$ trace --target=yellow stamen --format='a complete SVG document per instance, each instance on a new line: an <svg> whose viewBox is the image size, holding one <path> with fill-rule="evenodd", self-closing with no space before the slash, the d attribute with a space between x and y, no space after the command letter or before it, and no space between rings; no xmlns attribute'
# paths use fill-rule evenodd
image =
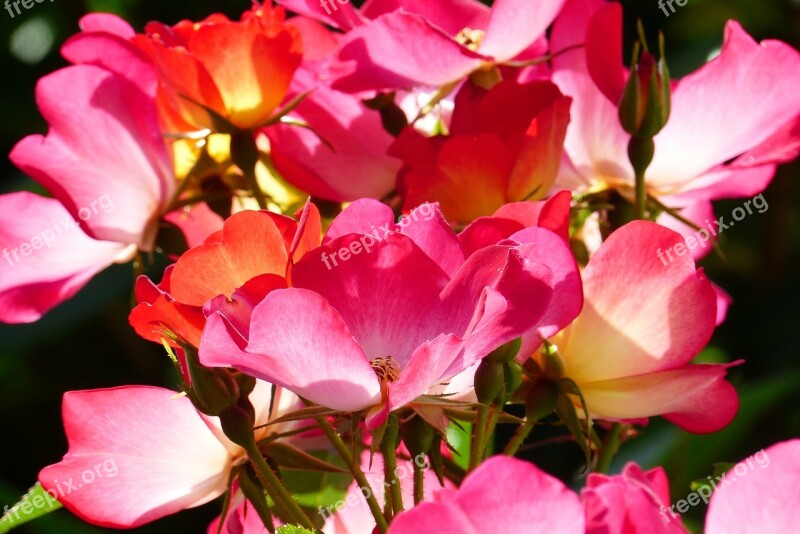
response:
<svg viewBox="0 0 800 534"><path fill-rule="evenodd" d="M467 27L462 29L455 37L455 40L459 43L473 51L477 51L485 37L485 31L477 29L472 29Z"/></svg>
<svg viewBox="0 0 800 534"><path fill-rule="evenodd" d="M399 379L400 373L400 368L392 357L391 355L385 358L376 358L372 360L371 365L382 385L388 383L394 383Z"/></svg>

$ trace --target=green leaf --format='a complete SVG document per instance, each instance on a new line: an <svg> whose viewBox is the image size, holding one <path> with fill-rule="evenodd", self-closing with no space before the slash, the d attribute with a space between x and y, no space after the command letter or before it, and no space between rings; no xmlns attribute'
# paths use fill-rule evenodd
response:
<svg viewBox="0 0 800 534"><path fill-rule="evenodd" d="M471 439L472 425L468 423L463 424L452 424L447 431L447 440L454 452L453 458L457 465L463 469L467 469L469 462Z"/></svg>
<svg viewBox="0 0 800 534"><path fill-rule="evenodd" d="M284 470L282 474L283 480L287 488L301 506L317 511L321 505L323 508L331 506L344 498L347 489L353 478L349 473L313 472L306 471ZM344 468L344 464L338 456L329 452L311 452L323 462Z"/></svg>
<svg viewBox="0 0 800 534"><path fill-rule="evenodd" d="M262 449L269 457L273 461L283 468L294 469L300 469L310 471L320 471L329 472L348 473L348 470L324 461L296 447L284 442L275 442L268 445Z"/></svg>
<svg viewBox="0 0 800 534"><path fill-rule="evenodd" d="M476 411L470 410L463 410L445 409L444 413L451 421L456 420L470 424L476 423L477 419ZM498 423L505 423L524 424L525 420L508 413L496 411L495 415ZM474 406L478 406L476 403Z"/></svg>
<svg viewBox="0 0 800 534"><path fill-rule="evenodd" d="M710 483L711 477L717 477L723 477L727 471L731 469L735 464L727 462L715 463L713 466L713 471L711 476L706 478L693 480L690 484L691 490L697 492L700 488L705 487L709 489L709 494L715 492L717 488Z"/></svg>
<svg viewBox="0 0 800 534"><path fill-rule="evenodd" d="M315 534L314 531L311 531L299 526L289 525L285 525L277 529L277 534Z"/></svg>
<svg viewBox="0 0 800 534"><path fill-rule="evenodd" d="M586 462L586 472L591 471L594 467L596 459L593 455L586 429L578 416L576 409L571 398L563 392L558 397L556 404L556 412L569 431L574 437L577 443L581 448L584 453ZM586 422L587 426L591 424L587 416ZM560 383L568 384L569 381L562 380ZM581 396L582 403L585 409L586 405ZM575 386L576 391L578 386Z"/></svg>
<svg viewBox="0 0 800 534"><path fill-rule="evenodd" d="M40 483L37 482L21 499L20 501L6 512L0 520L0 534L4 534L14 528L28 522L38 518L63 506L54 498L44 490Z"/></svg>
<svg viewBox="0 0 800 534"><path fill-rule="evenodd" d="M312 419L316 417L323 416L335 415L339 413L338 411L320 406L313 406L300 409L275 419L271 419L269 423L255 427L257 429L281 423L308 419Z"/></svg>

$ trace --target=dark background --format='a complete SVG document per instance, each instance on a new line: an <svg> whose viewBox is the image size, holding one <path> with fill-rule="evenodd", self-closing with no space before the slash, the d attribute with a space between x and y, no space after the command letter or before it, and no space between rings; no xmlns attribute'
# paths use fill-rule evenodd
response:
<svg viewBox="0 0 800 534"><path fill-rule="evenodd" d="M689 481L713 474L713 462L735 462L774 442L800 436L800 351L797 341L800 317L796 302L800 292L800 227L798 163L783 166L764 195L770 207L764 214L754 214L721 237L727 260L711 257L702 262L711 278L735 298L727 320L717 331L702 360L724 362L744 357L748 363L729 372L743 400L740 414L729 428L711 436L691 436L655 418L635 441L624 444L614 469L634 458L644 466L665 465L670 475L673 503L689 494ZM0 507L13 504L35 480L40 467L58 461L66 450L60 416L60 399L64 391L141 383L174 387L173 372L161 348L139 339L127 325L133 275L130 266L115 266L96 277L79 295L34 325L0 326L0 442L3 454L0 463ZM246 0L176 2L46 0L13 19L0 10L0 63L3 75L0 87L0 152L7 154L16 141L28 134L47 131L33 101L36 79L66 64L58 53L59 44L78 30L76 21L89 11L111 11L121 14L139 31L149 19L173 23L183 18L198 20L215 11L236 17L251 4ZM637 17L642 17L651 37L660 29L667 35L667 55L672 72L679 77L701 65L721 44L725 20L735 17L756 39L777 38L800 46L800 2L796 0L691 0L668 18L658 9L656 0L625 1L627 31L632 30ZM550 445L529 450L526 454L544 468L580 486L575 474L581 457L573 445ZM218 506L212 504L158 521L135 532L200 532L219 511ZM63 510L14 531L22 533L88 533L104 531L82 523ZM36 188L4 158L0 159L0 192ZM719 202L717 214L729 214L741 201ZM703 512L702 505L692 510L687 523L693 525ZM21 58L14 50L41 51L38 57Z"/></svg>

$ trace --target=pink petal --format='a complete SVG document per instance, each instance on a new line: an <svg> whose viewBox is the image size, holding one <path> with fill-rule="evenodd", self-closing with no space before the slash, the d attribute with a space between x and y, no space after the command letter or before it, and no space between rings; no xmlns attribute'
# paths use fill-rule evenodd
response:
<svg viewBox="0 0 800 534"><path fill-rule="evenodd" d="M389 530L390 534L467 533L501 532L557 532L561 534L583 533L584 523L582 506L577 495L565 487L563 483L540 470L534 465L524 461L501 456L496 456L486 461L466 478L459 490L443 490L438 493L434 502L426 502L397 516Z"/></svg>
<svg viewBox="0 0 800 534"><path fill-rule="evenodd" d="M760 145L739 157L732 165L747 167L776 163L785 163L796 159L800 153L800 115L789 121L769 139Z"/></svg>
<svg viewBox="0 0 800 534"><path fill-rule="evenodd" d="M435 339L427 342L418 347L411 356L407 366L401 373L397 382L389 383L389 391L390 411L405 405L428 391L431 386L437 383L453 361L459 356L464 344L463 340L455 336L443 334Z"/></svg>
<svg viewBox="0 0 800 534"><path fill-rule="evenodd" d="M453 276L464 260L464 253L459 239L444 218L437 204L424 204L413 209L398 223L394 223L394 214L388 206L376 200L360 199L347 207L331 224L323 242L327 244L333 239L351 233L374 236L378 240L382 240L388 231L402 234L409 237L432 259L437 263L448 276Z"/></svg>
<svg viewBox="0 0 800 534"><path fill-rule="evenodd" d="M252 354L245 351L248 341L248 332L243 331L240 325L235 325L220 312L214 312L206 318L206 323L202 331L199 347L199 359L202 364L208 367L232 367L246 366L249 362L254 366L258 365L258 358L254 358ZM252 376L256 376L255 371Z"/></svg>
<svg viewBox="0 0 800 534"><path fill-rule="evenodd" d="M280 276L272 274L263 274L255 277L246 282L242 287L236 289L230 297L220 295L207 302L203 307L203 312L207 318L217 313L221 316L241 334L244 339L249 339L249 330L252 313L256 306L271 292L278 289L284 289L288 286L286 279Z"/></svg>
<svg viewBox="0 0 800 534"><path fill-rule="evenodd" d="M716 325L718 326L724 322L726 318L729 307L733 304L733 300L731 296L720 287L715 284L712 284L717 297L717 312Z"/></svg>
<svg viewBox="0 0 800 534"><path fill-rule="evenodd" d="M327 520L322 530L327 534L352 534L372 532L375 527L375 523L364 496L365 491L354 482L349 487L338 509L334 506L321 509L320 514ZM379 503L383 502L385 491L384 463L381 454L372 455L366 450L361 456L361 467L370 485L370 489ZM413 467L412 462L398 459L398 473L404 505L408 509L413 507ZM432 469L426 469L424 475L424 499L432 499L435 492L441 487ZM445 487L451 487L452 483L445 479Z"/></svg>
<svg viewBox="0 0 800 534"><path fill-rule="evenodd" d="M94 65L100 67L121 77L134 85L144 94L153 100L156 96L158 85L157 73L152 63L146 55L129 41L132 37L127 37L99 29L94 31L88 31L72 36L61 48L62 55L70 62L77 65ZM116 19L121 23L127 25L122 19ZM88 14L84 19L91 18Z"/></svg>
<svg viewBox="0 0 800 534"><path fill-rule="evenodd" d="M667 515L670 503L668 480L663 469L657 468L644 473L638 465L629 462L620 475L608 476L593 473L589 475L586 487L582 492L587 520L586 534L601 534L629 532L639 534L687 534L687 530L682 526L680 519Z"/></svg>
<svg viewBox="0 0 800 534"><path fill-rule="evenodd" d="M435 502L423 502L412 509L404 512L395 518L390 527L389 534L476 534L480 533L460 509L455 506L448 506Z"/></svg>
<svg viewBox="0 0 800 534"><path fill-rule="evenodd" d="M424 17L448 33L454 36L462 29L467 28L485 30L489 20L490 11L486 6L475 0L441 0L434 2L426 0L367 0L361 9L362 13L369 18L373 19L387 13L401 9Z"/></svg>
<svg viewBox="0 0 800 534"><path fill-rule="evenodd" d="M18 192L0 196L0 240L2 276L0 280L0 321L11 323L32 322L38 320L48 310L73 296L97 273L115 261L126 248L123 244L91 239L79 228L65 208L57 200L46 198L27 192Z"/></svg>
<svg viewBox="0 0 800 534"><path fill-rule="evenodd" d="M754 167L738 167L734 165L720 167L690 181L686 185L680 197L688 199L695 198L702 201L732 198L746 198L755 196L765 190L774 176L777 166L768 164ZM668 197L661 199L669 202Z"/></svg>
<svg viewBox="0 0 800 534"><path fill-rule="evenodd" d="M688 225L667 213L663 213L657 217L656 222L662 226L678 232L690 253L692 258L698 260L712 252L718 228L714 223L715 217L712 204L708 198L701 193L696 194L688 193L687 194L664 197L663 201L671 208L678 211L682 217L694 223L700 230ZM667 257L666 261L669 265L674 261Z"/></svg>
<svg viewBox="0 0 800 534"><path fill-rule="evenodd" d="M557 56L553 61L554 70L552 78L562 92L573 99L570 110L571 121L568 127L564 148L569 159L556 184L568 190L584 181L586 189L609 176L624 180L634 179L627 155L627 145L629 137L619 123L617 108L598 88L589 74L584 48L579 48ZM587 29L593 13L607 3L597 0L570 0L554 24L551 40L551 49L555 51L564 50L572 46L585 44Z"/></svg>
<svg viewBox="0 0 800 534"><path fill-rule="evenodd" d="M680 368L581 384L581 389L590 412L604 418L619 419L636 419L660 415L686 430L695 433L709 433L722 429L732 421L738 410L738 396L732 385L725 380L727 365L691 365Z"/></svg>
<svg viewBox="0 0 800 534"><path fill-rule="evenodd" d="M554 22L550 43L553 51L562 51L573 46L585 44L587 32L593 15L600 9L609 4L604 0L568 0L564 5L562 10ZM564 54L560 54L553 59L554 66L566 69L573 69L585 64L586 53L579 49Z"/></svg>
<svg viewBox="0 0 800 534"><path fill-rule="evenodd" d="M594 13L587 28L585 51L588 71L601 92L614 104L618 103L622 96L627 78L623 63L623 20L622 5L615 3L608 3Z"/></svg>
<svg viewBox="0 0 800 534"><path fill-rule="evenodd" d="M480 66L482 57L456 42L453 36L449 35L422 16L402 11L397 11L380 16L370 24L351 30L340 52L339 58L343 70L334 84L334 88L347 92L394 89L403 87L426 86L438 86L459 80Z"/></svg>
<svg viewBox="0 0 800 534"><path fill-rule="evenodd" d="M443 375L448 378L460 373L500 346L524 334L536 326L546 313L553 297L553 273L547 266L527 257L522 247L516 248L495 246L485 248L470 256L441 295L446 307L442 317L447 317L451 325L450 330L467 338L463 357L458 357Z"/></svg>
<svg viewBox="0 0 800 534"><path fill-rule="evenodd" d="M756 43L737 22L730 21L726 27L724 44L720 56L679 82L673 93L671 116L666 127L656 139L656 155L652 165L648 170L648 180L655 184L666 186L683 177L697 176L767 140L800 111L800 97L794 89L800 84L800 54L787 44L772 40ZM737 91L730 91L729 87L736 87Z"/></svg>
<svg viewBox="0 0 800 534"><path fill-rule="evenodd" d="M286 179L297 187L319 197L336 201L347 201L363 197L382 198L394 188L396 175L401 165L400 161L385 154L394 139L383 128L379 114L364 107L360 99L331 89L320 82L306 69L299 69L293 82L292 93L298 94L310 89L315 89L297 108L292 115L313 125L314 131L287 125L277 125L265 130L272 144L272 157L277 169ZM331 143L333 151L325 142Z"/></svg>
<svg viewBox="0 0 800 534"><path fill-rule="evenodd" d="M222 516L216 518L209 526L206 534L268 534L268 531L264 525L250 502L243 498L239 505L232 508L225 519L225 523L221 530L219 524L222 519ZM280 521L276 519L274 524L279 525Z"/></svg>
<svg viewBox="0 0 800 534"><path fill-rule="evenodd" d="M320 60L333 57L338 52L339 44L339 35L330 31L323 25L315 20L300 16L302 17L293 17L286 21L286 25L295 28L300 34L303 50L303 58L305 62Z"/></svg>
<svg viewBox="0 0 800 534"><path fill-rule="evenodd" d="M396 225L401 233L408 236L432 259L437 263L448 276L453 277L465 260L465 255L458 237L445 219L438 204L423 204L413 209Z"/></svg>
<svg viewBox="0 0 800 534"><path fill-rule="evenodd" d="M324 406L343 411L356 411L378 404L381 399L378 380L364 352L356 342L341 314L322 297L308 290L291 288L272 292L256 307L252 316L247 354L235 355L228 363L221 360L216 364L226 363L269 382L285 387L302 397Z"/></svg>
<svg viewBox="0 0 800 534"><path fill-rule="evenodd" d="M522 230L524 226L515 220L493 216L491 217L480 217L468 225L459 235L459 239L466 255L468 256L483 248L495 244L507 238L518 231Z"/></svg>
<svg viewBox="0 0 800 534"><path fill-rule="evenodd" d="M82 227L94 238L138 245L148 251L152 243L152 219L162 209L174 185L171 162L160 135L153 101L122 78L95 66L82 65L62 69L41 79L37 87L37 102L50 127L47 137L29 136L18 143L9 156L14 163L44 186L65 205L75 219L82 219Z"/></svg>
<svg viewBox="0 0 800 534"><path fill-rule="evenodd" d="M505 204L490 217L481 217L469 225L458 235L467 256L483 247L498 243L524 228L533 227L545 228L554 232L561 237L565 242L569 242L569 221L571 201L571 193L567 191L561 191L546 201L534 202L530 201Z"/></svg>
<svg viewBox="0 0 800 534"><path fill-rule="evenodd" d="M571 323L579 314L583 305L583 288L577 263L569 247L559 236L548 230L540 228L528 228L510 236L511 240L522 244L519 249L528 261L537 262L548 267L552 273L553 299L544 315L537 324L535 329L524 336L520 355L527 356L540 347L542 337L547 338L551 337Z"/></svg>
<svg viewBox="0 0 800 534"><path fill-rule="evenodd" d="M375 235L376 230L378 238L384 238L380 228L385 227L393 232L395 228L395 218L392 209L387 205L377 200L369 199L358 199L348 206L331 222L323 240L323 244L328 244L333 240L348 234L370 234Z"/></svg>
<svg viewBox="0 0 800 534"><path fill-rule="evenodd" d="M115 15L108 13L91 13L81 18L79 22L80 29L84 32L102 32L111 34L126 39L132 39L135 35L135 30L123 19Z"/></svg>
<svg viewBox="0 0 800 534"><path fill-rule="evenodd" d="M603 183L604 176L610 176L632 181L633 173L627 158L626 149L628 137L620 125L616 109L595 86L585 71L558 70L553 73L553 80L565 94L573 98L570 110L571 121L568 127L564 145L564 149L574 173L583 181L587 182L586 187ZM576 183L575 177L565 182L564 168L556 182L556 187L568 189Z"/></svg>
<svg viewBox="0 0 800 534"><path fill-rule="evenodd" d="M659 259L658 252L672 250L682 241L679 234L650 222L637 221L629 224L613 233L591 259L583 274L585 302L583 311L573 324L562 354L566 354L569 375L579 383L640 374L685 365L706 345L714 329L716 320L716 296L710 282L697 270L690 256L673 254L674 262Z"/></svg>
<svg viewBox="0 0 800 534"><path fill-rule="evenodd" d="M797 488L800 481L800 440L796 439L773 445L765 450L758 451L729 470L720 488L712 496L705 522L705 533L710 534L734 534L750 532L797 532L800 527L800 509L797 505Z"/></svg>
<svg viewBox="0 0 800 534"><path fill-rule="evenodd" d="M177 397L174 391L146 386L130 386L105 390L69 392L64 395L63 415L69 450L62 461L42 469L39 479L46 490L54 491L64 506L86 521L103 527L120 528L133 528L179 511L205 503L225 491L231 460L228 450L217 439L186 397Z"/></svg>
<svg viewBox="0 0 800 534"><path fill-rule="evenodd" d="M569 239L569 221L571 201L571 191L560 191L545 201L535 202L523 202L506 204L495 213L493 217L509 219L519 222L524 227L538 227L548 229L560 236L567 243Z"/></svg>
<svg viewBox="0 0 800 534"><path fill-rule="evenodd" d="M192 206L171 212L165 215L163 219L178 227L184 235L188 248L192 248L202 245L209 236L223 228L223 218L211 210L207 204L204 202Z"/></svg>
<svg viewBox="0 0 800 534"><path fill-rule="evenodd" d="M369 359L391 356L404 368L414 350L421 344L444 332L463 333L449 328L454 321L447 319L441 310L439 294L448 282L448 276L409 238L394 232L382 241L372 244L362 236L352 234L332 241L306 255L293 271L293 285L317 292L337 311ZM443 322L448 329L443 331Z"/></svg>
<svg viewBox="0 0 800 534"><path fill-rule="evenodd" d="M543 0L539 1L521 0L495 0L491 10L491 17L487 28L485 37L479 48L479 53L494 57L499 62L512 59L529 47L545 32L561 9L564 4L564 0Z"/></svg>
<svg viewBox="0 0 800 534"><path fill-rule="evenodd" d="M345 30L349 30L367 22L361 14L350 2L342 3L337 0L326 0L323 2L319 0L276 0L277 3L298 14L307 16L339 29Z"/></svg>

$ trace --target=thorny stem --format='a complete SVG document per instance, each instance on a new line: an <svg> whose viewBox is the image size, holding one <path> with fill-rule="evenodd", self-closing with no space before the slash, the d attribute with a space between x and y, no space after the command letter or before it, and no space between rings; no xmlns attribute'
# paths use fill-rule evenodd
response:
<svg viewBox="0 0 800 534"><path fill-rule="evenodd" d="M269 465L266 462L263 456L254 441L245 448L248 454L257 476L264 488L277 504L285 509L289 515L287 519L309 529L313 529L314 525L299 505L293 498Z"/></svg>
<svg viewBox="0 0 800 534"><path fill-rule="evenodd" d="M513 437L508 443L503 451L503 454L509 456L514 456L522 445L533 429L535 423L528 421L518 427Z"/></svg>
<svg viewBox="0 0 800 534"><path fill-rule="evenodd" d="M403 502L400 482L397 476L396 450L399 431L399 422L396 415L390 413L386 429L381 445L381 451L383 455L384 467L384 475L387 491L387 503L391 498L392 515L395 515L403 511Z"/></svg>
<svg viewBox="0 0 800 534"><path fill-rule="evenodd" d="M607 472L614 457L618 451L621 444L621 436L623 429L623 425L619 423L614 423L608 433L606 437L595 468L595 472L603 473Z"/></svg>
<svg viewBox="0 0 800 534"><path fill-rule="evenodd" d="M477 410L478 417L475 426L472 446L468 471L469 472L473 471L478 466L482 460L483 452L483 445L487 429L489 409L487 405L480 405Z"/></svg>
<svg viewBox="0 0 800 534"><path fill-rule="evenodd" d="M422 466L418 465L418 462L412 461L414 477L413 481L414 483L414 487L413 491L414 495L414 504L416 505L424 500L424 465Z"/></svg>
<svg viewBox="0 0 800 534"><path fill-rule="evenodd" d="M345 443L327 419L326 417L321 416L316 418L318 424L352 473L356 481L367 496L367 503L376 522L378 529L381 534L385 534L388 529L388 524L375 497L374 492L365 475L356 461ZM368 493L364 488L370 490Z"/></svg>

